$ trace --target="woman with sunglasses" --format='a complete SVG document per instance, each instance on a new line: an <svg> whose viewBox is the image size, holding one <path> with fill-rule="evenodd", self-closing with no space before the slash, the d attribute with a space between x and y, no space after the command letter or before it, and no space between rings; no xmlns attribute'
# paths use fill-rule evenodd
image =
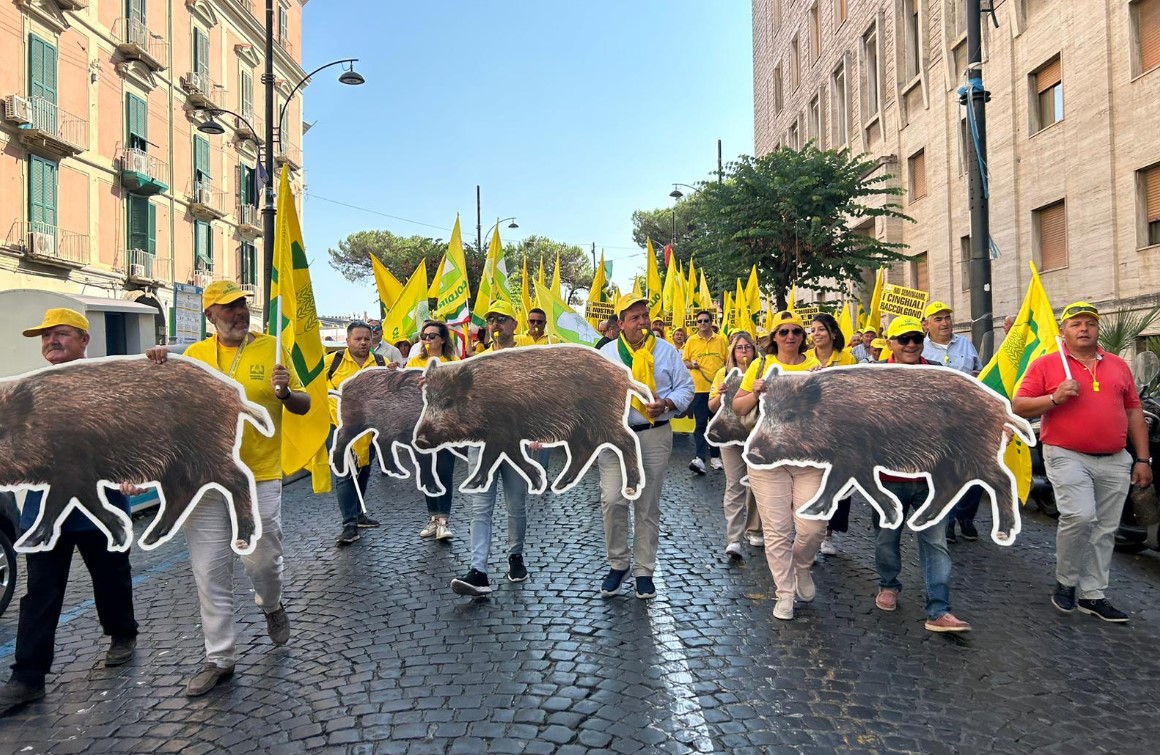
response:
<svg viewBox="0 0 1160 755"><path fill-rule="evenodd" d="M809 571L827 527L824 521L800 518L796 513L797 509L816 495L822 483L822 469L806 466L784 465L771 469L748 466L748 477L762 523L767 562L775 584L777 597L773 615L779 620L792 620L794 616L794 597L810 603L817 593ZM754 409L766 385L765 375L774 364L785 372L809 371L819 364L813 354L806 349L804 324L794 312L784 311L775 315L771 324L770 349L774 358L767 361L764 374L760 375L761 361L756 361L748 368L733 402L734 412L744 414ZM776 411L776 405L767 409Z"/></svg>
<svg viewBox="0 0 1160 755"><path fill-rule="evenodd" d="M741 482L747 472L741 446L731 445L720 449L726 483L723 504L726 526L727 543L725 551L730 558L740 559L742 555L741 543L743 538L747 536L751 546L760 547L764 545L761 521L751 489ZM727 375L735 366L745 372L760 355L756 342L748 332L738 331L732 334L729 341L729 350L724 366L718 370L712 381L708 403L709 413L717 413L722 403L720 394Z"/></svg>
<svg viewBox="0 0 1160 755"><path fill-rule="evenodd" d="M813 354L819 363L818 370L828 367L856 365L857 361L853 354L845 350L845 339L834 317L826 313L820 313L811 320L811 333L813 345ZM822 553L828 555L837 554L833 536L835 532L848 533L851 498L847 497L840 500L837 509L829 521L824 538L819 547Z"/></svg>
<svg viewBox="0 0 1160 755"><path fill-rule="evenodd" d="M436 475L445 491L441 496L425 496L430 520L418 533L421 538L433 537L438 540L447 540L454 536L448 524L452 499L455 456L450 450L444 449L436 452ZM447 325L443 321L425 320L420 329L420 348L407 362L406 368L425 369L432 358L441 361L458 361Z"/></svg>

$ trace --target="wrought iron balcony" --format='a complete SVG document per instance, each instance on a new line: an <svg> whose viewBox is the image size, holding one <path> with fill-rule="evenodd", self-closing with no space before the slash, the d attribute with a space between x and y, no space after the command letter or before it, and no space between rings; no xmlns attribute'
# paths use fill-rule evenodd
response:
<svg viewBox="0 0 1160 755"><path fill-rule="evenodd" d="M138 18L122 17L117 19L112 30L114 36L117 40L117 50L126 60L138 60L154 71L161 71L167 67L168 51L168 43L164 37L154 33Z"/></svg>
<svg viewBox="0 0 1160 755"><path fill-rule="evenodd" d="M4 108L4 120L17 126L19 139L26 148L33 151L47 153L55 157L70 157L88 149L88 121L59 108L56 104L43 98L34 96L10 95L3 98Z"/></svg>
<svg viewBox="0 0 1160 755"><path fill-rule="evenodd" d="M120 157L120 173L122 185L131 193L149 196L167 191L169 187L165 182L169 174L168 163L138 148L128 148L123 151Z"/></svg>

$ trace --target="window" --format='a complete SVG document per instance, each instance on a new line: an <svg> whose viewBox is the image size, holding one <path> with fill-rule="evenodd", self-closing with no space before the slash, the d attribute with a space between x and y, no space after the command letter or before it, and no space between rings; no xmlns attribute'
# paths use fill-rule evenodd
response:
<svg viewBox="0 0 1160 755"><path fill-rule="evenodd" d="M818 6L816 2L809 12L810 36L810 51L811 61L816 62L820 56L821 48L821 29Z"/></svg>
<svg viewBox="0 0 1160 755"><path fill-rule="evenodd" d="M789 128L787 140L789 147L794 150L800 150L799 127L796 118L794 122Z"/></svg>
<svg viewBox="0 0 1160 755"><path fill-rule="evenodd" d="M1134 2L1131 9L1135 25L1135 41L1138 47L1139 73L1150 70L1160 65L1160 0L1139 0Z"/></svg>
<svg viewBox="0 0 1160 755"><path fill-rule="evenodd" d="M913 287L919 290L929 292L929 279L928 256L927 252L923 252L913 256L911 261L913 281L914 281Z"/></svg>
<svg viewBox="0 0 1160 755"><path fill-rule="evenodd" d="M831 118L833 134L833 147L840 149L848 143L848 129L847 125L848 109L846 82L844 65L839 65L834 71L831 78Z"/></svg>
<svg viewBox="0 0 1160 755"><path fill-rule="evenodd" d="M834 10L834 23L835 29L839 27L847 20L848 14L848 0L833 0Z"/></svg>
<svg viewBox="0 0 1160 755"><path fill-rule="evenodd" d="M257 254L255 245L244 241L239 248L239 261L238 265L239 275L239 282L244 285L257 285Z"/></svg>
<svg viewBox="0 0 1160 755"><path fill-rule="evenodd" d="M791 41L790 45L791 63L790 83L791 87L791 91L796 91L800 83L800 50L798 38L795 36Z"/></svg>
<svg viewBox="0 0 1160 755"><path fill-rule="evenodd" d="M783 83L782 70L780 64L774 68L773 83L773 98L774 114L780 112L783 106Z"/></svg>
<svg viewBox="0 0 1160 755"><path fill-rule="evenodd" d="M971 137L965 115L960 117L959 128L959 151L960 157L958 169L959 175L964 175L967 170L967 163L971 156L971 150L967 141ZM960 105L960 112L964 112L965 108Z"/></svg>
<svg viewBox="0 0 1160 755"><path fill-rule="evenodd" d="M34 35L29 36L29 97L40 99L55 106L57 102L57 50L53 45ZM39 106L33 101L32 119L38 128L55 133L57 113L56 108Z"/></svg>
<svg viewBox="0 0 1160 755"><path fill-rule="evenodd" d="M873 26L862 38L862 103L863 121L868 122L878 115L880 109L879 86L879 57L877 31Z"/></svg>
<svg viewBox="0 0 1160 755"><path fill-rule="evenodd" d="M29 218L33 233L43 233L52 234L55 238L57 224L58 164L37 156L29 156Z"/></svg>
<svg viewBox="0 0 1160 755"><path fill-rule="evenodd" d="M1144 210L1146 226L1146 245L1153 245L1160 244L1160 165L1138 172L1142 198L1141 204Z"/></svg>
<svg viewBox="0 0 1160 755"><path fill-rule="evenodd" d="M198 28L194 28L193 63L193 72L201 75L208 79L210 68L209 36L205 32Z"/></svg>
<svg viewBox="0 0 1160 755"><path fill-rule="evenodd" d="M908 161L909 189L910 187L909 199L912 203L926 196L927 192L927 184L925 172L925 154L924 149L921 149L910 157Z"/></svg>
<svg viewBox="0 0 1160 755"><path fill-rule="evenodd" d="M952 46L967 34L967 27L966 0L946 0L947 26L950 46Z"/></svg>
<svg viewBox="0 0 1160 755"><path fill-rule="evenodd" d="M156 254L156 209L146 196L129 195L126 202L128 250L138 250L151 254Z"/></svg>
<svg viewBox="0 0 1160 755"><path fill-rule="evenodd" d="M214 265L212 231L211 227L208 223L201 221L194 221L195 248L195 272L212 273Z"/></svg>
<svg viewBox="0 0 1160 755"><path fill-rule="evenodd" d="M126 15L131 22L136 20L143 28L146 23L146 8L147 4L146 0L126 0Z"/></svg>
<svg viewBox="0 0 1160 755"><path fill-rule="evenodd" d="M284 2L280 2L278 9L278 40L282 42L289 42L289 37L288 27L289 25L289 8Z"/></svg>
<svg viewBox="0 0 1160 755"><path fill-rule="evenodd" d="M1036 119L1033 125L1033 133L1041 130L1063 119L1063 96L1061 76L1061 62L1058 56L1035 72L1032 77L1036 99L1033 109Z"/></svg>
<svg viewBox="0 0 1160 755"><path fill-rule="evenodd" d="M128 94L126 101L127 144L129 148L147 152L148 140L148 110L147 103L142 99L132 94Z"/></svg>
<svg viewBox="0 0 1160 755"><path fill-rule="evenodd" d="M246 165L238 165L238 193L239 205L245 205L256 206L258 203L257 192L256 173L254 169Z"/></svg>
<svg viewBox="0 0 1160 755"><path fill-rule="evenodd" d="M1034 211L1033 216L1040 270L1045 271L1067 267L1067 240L1065 204L1062 200Z"/></svg>
<svg viewBox="0 0 1160 755"><path fill-rule="evenodd" d="M194 165L193 178L195 182L199 184L207 183L211 182L210 162L210 153L208 140L196 135L194 137Z"/></svg>
<svg viewBox="0 0 1160 755"><path fill-rule="evenodd" d="M243 69L240 74L239 114L247 118L253 117L253 77L251 72Z"/></svg>
<svg viewBox="0 0 1160 755"><path fill-rule="evenodd" d="M961 291L965 292L970 290L970 272L971 250L971 237L968 235L960 238L960 265Z"/></svg>
<svg viewBox="0 0 1160 755"><path fill-rule="evenodd" d="M902 66L905 76L903 83L908 83L922 72L922 43L919 7L919 0L903 0L901 7L902 13L901 25L903 32L903 57Z"/></svg>
<svg viewBox="0 0 1160 755"><path fill-rule="evenodd" d="M808 139L815 141L820 148L822 138L821 113L821 90L811 100L809 106L808 129Z"/></svg>

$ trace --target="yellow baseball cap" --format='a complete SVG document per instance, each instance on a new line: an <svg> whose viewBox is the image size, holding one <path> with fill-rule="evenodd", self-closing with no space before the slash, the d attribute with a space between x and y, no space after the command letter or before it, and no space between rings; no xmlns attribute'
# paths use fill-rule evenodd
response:
<svg viewBox="0 0 1160 755"><path fill-rule="evenodd" d="M888 347L887 341L881 338L876 338L872 340L871 345L872 348L880 349L884 349Z"/></svg>
<svg viewBox="0 0 1160 755"><path fill-rule="evenodd" d="M776 331L778 327L788 324L796 325L804 330L805 327L800 317L794 312L788 310L777 313L769 324L771 334Z"/></svg>
<svg viewBox="0 0 1160 755"><path fill-rule="evenodd" d="M616 312L618 316L622 315L629 308L638 303L648 303L648 299L643 296L630 293L621 296L616 303Z"/></svg>
<svg viewBox="0 0 1160 755"><path fill-rule="evenodd" d="M894 339L901 335L912 332L923 333L923 328L921 322L916 318L908 316L898 316L889 325L887 332L887 339Z"/></svg>
<svg viewBox="0 0 1160 755"><path fill-rule="evenodd" d="M1100 318L1097 308L1085 301L1077 301L1065 307L1060 317L1061 323L1074 317L1081 316L1087 316L1092 318L1098 322Z"/></svg>
<svg viewBox="0 0 1160 755"><path fill-rule="evenodd" d="M232 281L219 280L212 283L203 290L202 299L202 307L203 311L216 304L229 304L253 294L245 291Z"/></svg>
<svg viewBox="0 0 1160 755"><path fill-rule="evenodd" d="M931 302L925 309L923 316L924 319L928 318L942 311L953 312L952 308L948 305L940 301Z"/></svg>
<svg viewBox="0 0 1160 755"><path fill-rule="evenodd" d="M494 300L489 306L486 315L496 314L508 317L514 319L518 319L515 310L509 302L502 300Z"/></svg>
<svg viewBox="0 0 1160 755"><path fill-rule="evenodd" d="M35 337L55 327L62 325L70 326L81 330L87 333L90 329L90 324L86 317L81 313L69 308L53 308L47 310L42 323L34 327L23 331L24 337Z"/></svg>

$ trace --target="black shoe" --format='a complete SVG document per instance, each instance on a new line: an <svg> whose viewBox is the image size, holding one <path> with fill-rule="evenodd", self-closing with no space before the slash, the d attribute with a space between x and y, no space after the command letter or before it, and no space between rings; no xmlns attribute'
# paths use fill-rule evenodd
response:
<svg viewBox="0 0 1160 755"><path fill-rule="evenodd" d="M492 593L492 588L486 574L473 568L462 578L452 579L451 588L456 594L474 597L480 597Z"/></svg>
<svg viewBox="0 0 1160 755"><path fill-rule="evenodd" d="M274 645L281 646L288 643L290 636L290 624L288 616L281 603L275 611L265 614L267 625L267 631Z"/></svg>
<svg viewBox="0 0 1160 755"><path fill-rule="evenodd" d="M42 682L38 685L28 684L12 679L0 688L0 711L16 706L26 704L40 699L45 696L45 688Z"/></svg>
<svg viewBox="0 0 1160 755"><path fill-rule="evenodd" d="M523 561L522 555L515 554L508 557L509 569L506 576L509 581L515 583L526 581L528 573Z"/></svg>
<svg viewBox="0 0 1160 755"><path fill-rule="evenodd" d="M113 638L105 657L104 664L107 667L113 667L123 665L133 657L137 639L133 638Z"/></svg>
<svg viewBox="0 0 1160 755"><path fill-rule="evenodd" d="M357 525L360 528L376 528L380 526L380 522L367 516L364 514L360 514L358 518Z"/></svg>
<svg viewBox="0 0 1160 755"><path fill-rule="evenodd" d="M1051 599L1053 605L1062 612L1066 613L1070 613L1076 609L1076 586L1066 586L1061 583L1057 582L1056 587Z"/></svg>
<svg viewBox="0 0 1160 755"><path fill-rule="evenodd" d="M962 538L966 541L976 541L978 538L978 531L972 521L960 520L959 525L961 530Z"/></svg>
<svg viewBox="0 0 1160 755"><path fill-rule="evenodd" d="M336 545L342 546L351 544L357 541L361 538L356 526L345 526L340 535L336 540Z"/></svg>
<svg viewBox="0 0 1160 755"><path fill-rule="evenodd" d="M948 521L946 527L946 543L957 543L957 537L955 531L955 521L953 518Z"/></svg>
<svg viewBox="0 0 1160 755"><path fill-rule="evenodd" d="M601 588L601 597L611 597L615 596L620 592L620 588L628 571L627 569L622 570L614 569L610 569L603 582Z"/></svg>
<svg viewBox="0 0 1160 755"><path fill-rule="evenodd" d="M214 688L219 682L230 677L234 672L234 666L223 668L207 662L190 680L187 685L186 695L190 697L196 697L204 695Z"/></svg>
<svg viewBox="0 0 1160 755"><path fill-rule="evenodd" d="M1089 600L1081 599L1077 601L1080 612L1093 615L1107 622L1116 623L1126 623L1129 619L1128 615L1112 606L1105 598Z"/></svg>
<svg viewBox="0 0 1160 755"><path fill-rule="evenodd" d="M652 577L648 576L639 576L635 578L635 593L637 598L642 599L651 599L655 597L656 593L655 586Z"/></svg>

